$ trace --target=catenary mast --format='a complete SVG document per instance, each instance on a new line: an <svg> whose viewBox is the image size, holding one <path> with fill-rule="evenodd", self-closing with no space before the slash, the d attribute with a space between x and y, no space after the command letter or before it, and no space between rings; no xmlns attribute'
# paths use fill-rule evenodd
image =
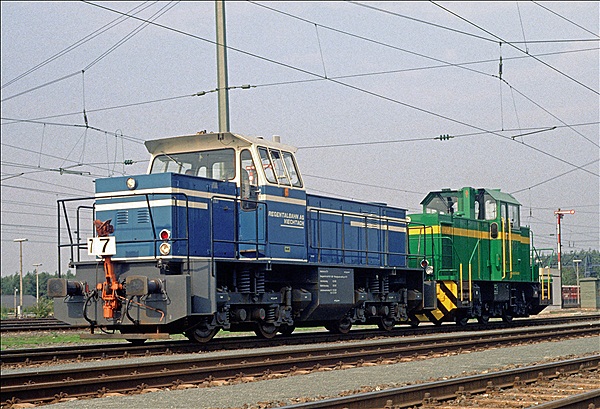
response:
<svg viewBox="0 0 600 409"><path fill-rule="evenodd" d="M216 26L217 54L218 104L219 128L219 132L229 132L229 114L228 91L227 64L227 59L225 25L225 1L217 0L215 2Z"/></svg>

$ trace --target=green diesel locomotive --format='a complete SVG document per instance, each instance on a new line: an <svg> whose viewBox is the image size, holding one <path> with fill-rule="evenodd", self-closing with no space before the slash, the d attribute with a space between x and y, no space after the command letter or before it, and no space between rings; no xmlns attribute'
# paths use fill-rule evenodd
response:
<svg viewBox="0 0 600 409"><path fill-rule="evenodd" d="M420 265L426 269L427 280L436 282L436 305L413 318L414 322L428 321L438 324L447 321L453 321L460 325L466 324L469 319L475 318L481 323L486 323L490 318L499 317L508 322L514 317L524 317L537 314L551 303L550 277L540 273L539 268L531 259L532 242L529 228L520 223L520 203L511 195L495 189L479 189L466 187L459 190L446 189L429 193L421 203L423 213L410 215L409 244L411 254L432 254L431 260L422 260Z"/></svg>

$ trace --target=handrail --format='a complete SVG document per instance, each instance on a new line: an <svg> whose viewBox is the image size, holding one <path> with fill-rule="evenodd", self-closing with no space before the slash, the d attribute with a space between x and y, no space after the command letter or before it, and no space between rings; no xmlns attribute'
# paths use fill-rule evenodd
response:
<svg viewBox="0 0 600 409"><path fill-rule="evenodd" d="M501 220L502 228L502 239L501 237L502 243L502 279L505 279L506 275L506 245L505 241L506 237L505 226L505 220L502 216Z"/></svg>
<svg viewBox="0 0 600 409"><path fill-rule="evenodd" d="M81 231L81 227L79 222L80 220L80 210L83 209L87 209L92 210L92 220L96 219L95 218L95 205L91 206L79 206L77 209L77 223L76 227L77 241L79 243L81 238L80 235ZM78 252L77 257L77 261L80 261L80 252ZM95 229L92 229L92 232L95 232Z"/></svg>
<svg viewBox="0 0 600 409"><path fill-rule="evenodd" d="M389 256L409 256L408 252L393 252L389 251L389 235L390 229L389 220L397 220L399 224L404 222L408 238L408 224L405 218L397 218L373 214L356 214L339 210L331 209L307 208L307 213L315 213L317 243L313 243L312 238L312 223L308 223L308 236L309 240L308 245L311 249L317 250L317 260L321 262L324 251L334 251L342 253L342 258L345 262L346 252L351 252L358 253L358 257L364 256L366 265L369 265L369 255L377 255L379 260L379 264L385 267L389 267ZM322 241L321 214L329 214L336 215L341 217L341 247L324 247L321 243ZM345 233L346 217L353 217L361 219L361 223L364 223L364 232L365 248L347 248L345 241ZM378 238L383 241L383 251L369 249L369 225L375 225L380 235Z"/></svg>
<svg viewBox="0 0 600 409"><path fill-rule="evenodd" d="M71 258L70 263L74 262L74 249L77 248L77 262L81 261L80 253L82 249L87 249L85 243L80 242L79 227L77 227L77 242L74 241L69 220L69 215L66 206L66 202L72 202L90 200L139 197L144 196L151 223L151 228L153 239L145 240L136 240L120 241L119 244L131 244L154 243L153 250L154 259L158 258L157 251L157 243L161 241L157 236L156 230L153 219L152 207L150 204L149 196L154 196L158 195L162 196L169 195L173 200L178 201L174 196L182 196L185 198L186 220L186 231L184 237L173 237L169 240L173 242L180 241L186 241L186 247L187 267L189 271L190 266L189 261L190 257L189 238L189 199L187 194L180 192L170 192L168 193L136 193L114 194L100 198L92 197L84 197L58 200L58 271L60 275L62 261L61 252L61 248L70 248L71 252ZM62 244L60 236L61 205L69 237L69 244ZM95 210L96 202L93 207L79 206L77 210L77 226L80 225L79 220L80 218L79 209L84 208L90 208L94 210L92 218L95 218Z"/></svg>
<svg viewBox="0 0 600 409"><path fill-rule="evenodd" d="M436 268L435 267L434 251L433 226L427 226L423 223L419 223L411 221L407 223L407 240L411 239L410 238L410 230L411 228L419 230L418 236L417 254L409 254L408 257L411 258L427 258L427 229L431 230L431 255L432 253L431 261L432 267ZM423 253L421 253L421 235L423 238ZM415 225L420 227L412 227L409 225Z"/></svg>
<svg viewBox="0 0 600 409"><path fill-rule="evenodd" d="M210 217L210 226L211 258L214 262L214 243L226 243L234 245L234 251L236 260L240 258L240 244L254 245L255 249L255 259L259 260L259 250L261 245L265 246L269 243L268 236L268 206L267 202L236 198L228 196L221 196L215 195L211 197L210 204L211 205L209 219ZM214 236L214 229L215 225L213 221L213 217L214 209L212 208L214 200L220 200L233 202L234 206L234 240L216 239ZM239 215L239 210L241 204L246 202L258 204L254 210L255 216L255 234L254 241L247 240L241 241L239 238L239 229L238 225ZM261 206L264 207L264 239L259 241L259 212L258 210ZM266 253L264 257L270 257ZM273 244L280 244L278 243L270 243Z"/></svg>
<svg viewBox="0 0 600 409"><path fill-rule="evenodd" d="M475 246L469 259L469 301L472 301L472 261L475 254L475 252L479 246L481 239L478 239L478 240Z"/></svg>
<svg viewBox="0 0 600 409"><path fill-rule="evenodd" d="M512 227L510 221L508 224L507 222L508 230L508 239L509 259L509 268L510 266L509 273L510 274L509 278L512 278L513 268L512 249L513 245L512 238Z"/></svg>

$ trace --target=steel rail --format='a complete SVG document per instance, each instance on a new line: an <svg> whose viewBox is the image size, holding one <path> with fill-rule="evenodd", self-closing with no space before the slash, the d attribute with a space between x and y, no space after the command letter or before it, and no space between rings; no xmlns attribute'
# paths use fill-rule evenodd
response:
<svg viewBox="0 0 600 409"><path fill-rule="evenodd" d="M484 326L474 323L465 327L461 327L453 325L431 326L425 325L419 328L399 327L390 332L370 329L356 329L343 336L326 332L297 333L290 336L278 336L269 340L260 339L253 336L239 336L213 339L210 343L204 344L191 343L186 340L147 343L143 345L134 345L123 343L100 344L73 346L59 346L9 350L0 351L0 364L5 365L27 365L65 361L132 357L137 356L164 355L208 351L257 348L268 346L301 345L319 342L327 342L361 340L377 337L388 338L406 336L425 336L434 334L462 332L472 330L488 330L512 328L521 328L529 326L557 325L591 321L599 322L600 315L589 315L573 317L556 317L545 319L538 319L520 320L510 326L503 322L491 322Z"/></svg>
<svg viewBox="0 0 600 409"><path fill-rule="evenodd" d="M600 404L600 388L592 391L549 402L541 404L535 406L536 409L572 409L589 408L598 407Z"/></svg>
<svg viewBox="0 0 600 409"><path fill-rule="evenodd" d="M424 404L456 398L457 393L483 393L491 387L496 388L510 388L514 386L516 378L521 382L530 383L538 380L541 376L551 378L557 377L559 373L571 374L587 369L597 369L600 364L600 355L593 356L543 364L440 381L431 382L344 397L284 406L280 409L339 409L392 408L396 409L420 406ZM548 409L570 407L584 408L581 402L595 403L600 396L600 388L578 396L573 396L563 400L548 403L547 406L541 405L534 407ZM575 404L580 406L559 406Z"/></svg>

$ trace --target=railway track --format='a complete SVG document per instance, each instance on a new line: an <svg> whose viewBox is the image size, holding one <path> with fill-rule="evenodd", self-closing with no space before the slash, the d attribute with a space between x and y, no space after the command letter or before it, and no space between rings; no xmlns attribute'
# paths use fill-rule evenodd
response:
<svg viewBox="0 0 600 409"><path fill-rule="evenodd" d="M348 343L340 343L312 345L300 345L280 350L265 348L256 351L213 355L187 355L175 358L147 359L138 362L108 361L83 367L79 365L73 369L57 369L4 372L0 393L0 400L4 406L9 407L18 403L45 403L75 398L100 397L110 393L138 393L153 388L176 388L218 385L223 382L256 380L322 370L341 369L372 364L396 363L436 354L447 354L543 340L563 339L570 336L600 335L600 323L586 325L580 324L474 333L468 332L442 336L416 337L412 339L382 339Z"/></svg>
<svg viewBox="0 0 600 409"><path fill-rule="evenodd" d="M385 338L405 336L422 336L446 333L452 334L467 331L496 330L510 328L523 328L546 325L562 325L580 322L599 322L600 315L585 315L570 317L556 317L541 319L518 320L510 324L499 321L493 321L484 326L475 323L462 327L450 324L441 326L425 325L418 328L399 327L390 332L370 329L357 329L343 336L326 332L297 333L287 337L278 336L270 340L260 339L254 336L240 336L217 338L206 344L191 343L186 340L151 342L141 345L134 345L125 343L98 344L78 346L67 346L39 347L28 349L5 350L0 352L0 362L3 368L11 366L24 366L64 362L77 362L101 359L124 358L145 356L168 355L223 350L233 350L290 345L302 345L321 342L355 341L381 337Z"/></svg>
<svg viewBox="0 0 600 409"><path fill-rule="evenodd" d="M57 330L73 330L86 328L83 326L74 326L54 318L21 318L17 319L4 319L0 321L0 332L36 331Z"/></svg>
<svg viewBox="0 0 600 409"><path fill-rule="evenodd" d="M538 409L573 408L594 408L600 406L600 355L560 361L489 373L384 390L370 392L344 397L292 405L281 407L287 409L363 409L368 408L401 409L405 408L448 409L471 407L525 408L534 407Z"/></svg>

